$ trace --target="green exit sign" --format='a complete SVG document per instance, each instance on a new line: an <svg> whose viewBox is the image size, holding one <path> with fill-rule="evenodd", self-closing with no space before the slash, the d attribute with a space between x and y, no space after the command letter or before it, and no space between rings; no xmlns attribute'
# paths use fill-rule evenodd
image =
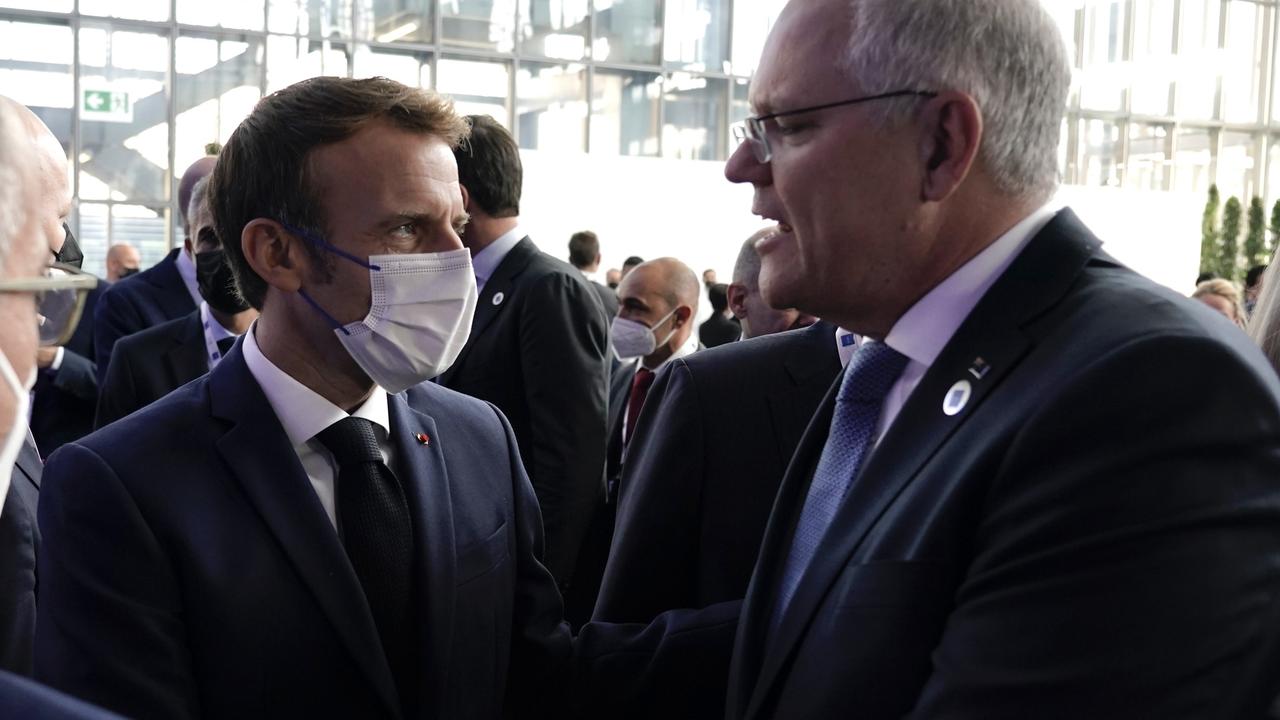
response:
<svg viewBox="0 0 1280 720"><path fill-rule="evenodd" d="M131 123L133 119L133 110L128 93L120 90L96 88L82 88L81 113L82 120L125 123Z"/></svg>

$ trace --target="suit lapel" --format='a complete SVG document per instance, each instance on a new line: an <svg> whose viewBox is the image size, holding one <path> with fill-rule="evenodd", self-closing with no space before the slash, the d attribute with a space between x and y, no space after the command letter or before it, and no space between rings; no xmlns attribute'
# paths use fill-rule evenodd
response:
<svg viewBox="0 0 1280 720"><path fill-rule="evenodd" d="M391 396L390 409L392 440L397 450L396 472L400 474L412 517L415 537L415 605L426 610L416 615L418 646L423 652L419 666L419 708L438 707L436 700L446 694L455 605L456 557L449 480L443 454L442 441L433 418L413 408L406 400L407 393Z"/></svg>
<svg viewBox="0 0 1280 720"><path fill-rule="evenodd" d="M815 407L841 369L834 339L835 327L829 323L821 322L802 331L803 341L792 344L782 364L791 383L768 395L768 402L773 422L775 440L781 467L785 468L800 437L812 418Z"/></svg>
<svg viewBox="0 0 1280 720"><path fill-rule="evenodd" d="M19 450L15 463L15 467L38 492L40 485L43 465L33 438L29 429Z"/></svg>
<svg viewBox="0 0 1280 720"><path fill-rule="evenodd" d="M1059 301L1101 244L1065 209L1033 239L968 316L917 386L892 425L868 459L833 520L814 559L806 571L764 657L748 716L757 710L807 628L815 612L864 537L892 501L947 440L966 421L1033 346L1025 326ZM794 462L788 472L786 515L778 516L783 507L776 508L769 529L785 525L787 533L777 539L775 558L785 558L791 534L830 424L835 395L830 392L806 437L802 463ZM972 393L961 411L951 416L943 412L943 399L957 382L968 381ZM767 593L775 594L777 562L771 564ZM750 625L758 635L768 630L767 614Z"/></svg>
<svg viewBox="0 0 1280 720"><path fill-rule="evenodd" d="M488 327L510 302L515 281L539 251L527 235L512 248L495 269L479 295L468 341L457 359L449 370L439 380L440 384L447 386L458 368L463 367L472 349Z"/></svg>
<svg viewBox="0 0 1280 720"><path fill-rule="evenodd" d="M170 376L170 387L177 388L209 371L203 328L198 310L187 317L182 326L182 332L176 343L165 353L164 361Z"/></svg>
<svg viewBox="0 0 1280 720"><path fill-rule="evenodd" d="M312 593L393 717L401 716L400 705L389 666L365 596L336 533L275 414L237 347L216 367L209 380L213 415L231 422L231 428L215 443L220 454Z"/></svg>

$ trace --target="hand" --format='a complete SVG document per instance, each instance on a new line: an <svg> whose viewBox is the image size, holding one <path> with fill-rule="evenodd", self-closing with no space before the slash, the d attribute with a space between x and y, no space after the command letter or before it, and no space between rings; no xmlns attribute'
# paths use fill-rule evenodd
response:
<svg viewBox="0 0 1280 720"><path fill-rule="evenodd" d="M38 368L43 369L50 367L56 357L59 348L56 346L46 346L37 348L36 356Z"/></svg>

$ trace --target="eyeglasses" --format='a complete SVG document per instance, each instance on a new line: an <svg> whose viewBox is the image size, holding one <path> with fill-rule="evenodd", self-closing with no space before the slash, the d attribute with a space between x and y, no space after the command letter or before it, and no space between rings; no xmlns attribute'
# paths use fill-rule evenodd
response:
<svg viewBox="0 0 1280 720"><path fill-rule="evenodd" d="M55 262L47 267L42 277L10 280L0 280L0 292L27 292L35 295L39 320L39 341L42 346L55 346L65 344L74 332L81 316L88 293L98 284L96 277L77 268Z"/></svg>
<svg viewBox="0 0 1280 720"><path fill-rule="evenodd" d="M889 98L908 96L916 96L930 98L935 97L938 93L927 91L902 90L797 109L783 111L747 118L741 123L733 126L733 135L739 144L749 141L756 160L761 163L768 163L773 157L766 130L766 122L777 118Z"/></svg>

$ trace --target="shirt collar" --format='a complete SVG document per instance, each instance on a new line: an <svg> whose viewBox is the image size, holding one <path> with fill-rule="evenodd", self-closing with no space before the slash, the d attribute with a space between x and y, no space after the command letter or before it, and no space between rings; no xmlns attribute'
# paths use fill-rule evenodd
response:
<svg viewBox="0 0 1280 720"><path fill-rule="evenodd" d="M859 345L860 337L850 331L837 327L834 336L837 351L841 366L846 367L849 361Z"/></svg>
<svg viewBox="0 0 1280 720"><path fill-rule="evenodd" d="M525 235L521 228L517 225L484 248L472 256L472 264L478 286L483 286L506 256L520 241Z"/></svg>
<svg viewBox="0 0 1280 720"><path fill-rule="evenodd" d="M197 306L204 301L199 292L196 267L194 261L184 248L179 248L175 263L177 270L193 301Z"/></svg>
<svg viewBox="0 0 1280 720"><path fill-rule="evenodd" d="M222 339L239 337L238 335L225 328L209 310L207 302L201 301L199 305L202 323L211 340L215 342Z"/></svg>
<svg viewBox="0 0 1280 720"><path fill-rule="evenodd" d="M699 341L696 332L691 332L688 340L678 348L656 368L650 369L656 373L667 364L675 360L680 359L692 354L698 350ZM644 367L643 362L643 358L636 359L636 368Z"/></svg>
<svg viewBox="0 0 1280 720"><path fill-rule="evenodd" d="M249 370L260 386L294 447L302 446L332 424L346 418L349 414L298 381L273 364L262 352L256 342L256 320L247 333L242 343L244 357ZM372 394L351 416L367 419L380 429L385 439L389 434L389 413L387 392L379 386L375 386Z"/></svg>
<svg viewBox="0 0 1280 720"><path fill-rule="evenodd" d="M930 367L966 318L991 286L1005 271L1029 240L1052 219L1055 213L1050 204L1035 210L926 294L897 321L885 339L885 344L925 367Z"/></svg>

